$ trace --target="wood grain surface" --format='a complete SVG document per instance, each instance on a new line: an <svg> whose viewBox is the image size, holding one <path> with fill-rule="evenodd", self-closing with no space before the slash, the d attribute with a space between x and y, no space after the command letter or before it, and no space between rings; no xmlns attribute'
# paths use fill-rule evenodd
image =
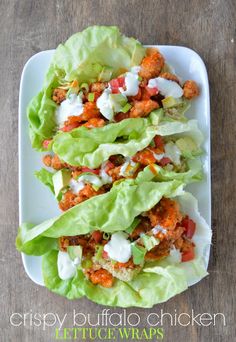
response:
<svg viewBox="0 0 236 342"><path fill-rule="evenodd" d="M171 327L167 321L164 325L164 341L218 342L225 341L235 341L235 313L236 257L235 253L236 225L236 179L235 175L236 167L236 115L235 111L236 63L235 42L236 4L234 0L217 0L207 1L188 0L163 1L145 0L82 0L78 1L68 0L43 1L33 0L0 0L1 21L0 38L0 73L1 79L0 102L0 181L1 185L0 198L0 223L1 235L0 242L1 308L1 326L0 341L35 342L54 341L55 328L30 327L30 323L16 328L10 324L9 317L13 312L24 313L56 313L60 315L71 313L74 309L81 312L95 314L101 312L102 307L83 299L71 302L50 292L45 288L37 286L26 276L19 253L15 249L14 243L18 224L18 166L17 161L18 95L20 78L23 66L30 56L40 51L53 48L66 39L73 33L93 24L118 25L125 35L137 37L143 44L166 44L187 46L197 51L202 57L206 64L209 76L211 99L212 149L212 170L213 224L214 236L209 271L210 275L195 286L164 304L158 305L150 310L127 308L127 313L136 311L144 318L151 312L158 312L162 309L173 314L175 311L191 313L192 308L196 313L224 313L226 320L226 327L221 323L207 327L190 326L184 327L179 326ZM114 312L123 312L119 308Z"/></svg>

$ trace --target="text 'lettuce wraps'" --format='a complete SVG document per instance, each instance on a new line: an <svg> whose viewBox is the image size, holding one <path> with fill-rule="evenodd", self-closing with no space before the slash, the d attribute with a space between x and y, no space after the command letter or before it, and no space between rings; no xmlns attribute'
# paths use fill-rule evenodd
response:
<svg viewBox="0 0 236 342"><path fill-rule="evenodd" d="M134 180L127 180L111 188L110 192L93 198L74 207L54 219L49 220L35 227L24 225L20 228L17 240L17 248L26 253L36 255L43 255L43 274L45 285L53 291L70 299L79 298L85 296L100 304L126 307L133 306L150 307L157 303L162 302L183 291L189 286L207 275L206 268L206 263L211 237L210 229L198 213L197 202L191 194L183 192L181 183L177 181L159 183L147 182L136 184Z"/></svg>
<svg viewBox="0 0 236 342"><path fill-rule="evenodd" d="M45 169L36 172L36 176L52 190L59 202L60 209L64 211L92 197L109 191L115 182L131 178L137 179L138 182L147 181L166 181L174 179L182 180L185 184L202 180L202 168L200 160L195 158L201 153L202 134L197 127L196 121L191 121L184 123L173 122L155 127L149 126L142 137L142 133L133 139L134 130L129 138L128 120L114 125L113 135L109 136L106 127L99 130L101 141L106 140L105 144L97 142L96 128L92 131L76 130L63 136L63 141L55 139L55 150L58 154L44 156L43 160L45 165L57 171L53 173ZM94 161L101 163L98 168L90 168L95 165ZM86 153L80 152L84 150L92 150L93 147L94 151ZM129 155L138 149L138 152L131 156ZM82 165L76 165L80 159ZM121 134L121 124L124 130ZM59 156L67 162L62 162ZM162 135L155 135L157 131ZM149 145L142 149L150 141ZM109 155L116 152L114 155Z"/></svg>
<svg viewBox="0 0 236 342"><path fill-rule="evenodd" d="M81 32L75 34L66 41L64 45L60 44L54 54L41 91L32 100L27 109L32 146L39 150L47 149L57 131L68 132L82 126L92 129L96 127L101 127L130 118L146 117L157 108L163 108L164 116L175 120L184 120L184 113L189 107L189 101L199 95L198 85L194 81L189 80L183 83L170 69L166 64L164 56L155 48L144 48L137 39L124 37L116 27L92 26Z"/></svg>

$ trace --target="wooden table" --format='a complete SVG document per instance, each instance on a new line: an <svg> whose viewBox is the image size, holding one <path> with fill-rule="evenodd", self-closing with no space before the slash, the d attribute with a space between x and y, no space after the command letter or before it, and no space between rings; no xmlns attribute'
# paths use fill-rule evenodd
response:
<svg viewBox="0 0 236 342"><path fill-rule="evenodd" d="M51 293L47 289L34 285L24 271L19 253L15 249L14 244L18 223L18 172L17 159L18 93L21 71L28 58L39 51L54 48L72 34L94 24L118 25L125 35L137 37L143 44L166 44L187 46L197 51L203 58L208 69L211 95L212 135L212 169L213 223L214 236L208 277L192 288L162 305L157 306L150 310L134 309L127 309L127 314L135 311L144 318L151 312L158 312L162 309L173 314L175 309L179 312L212 313L223 312L226 318L226 327L220 321L214 326L205 327L191 326L183 327L179 326L171 327L169 323L164 323L164 341L218 342L235 340L235 277L236 269L235 248L236 228L235 211L236 199L235 156L236 118L235 65L236 61L235 46L235 29L236 15L235 0L198 1L194 0L188 1L116 0L72 1L2 0L0 4L1 13L0 48L1 89L0 102L1 114L0 137L1 197L0 201L1 253L0 263L1 285L1 341L37 342L54 340L55 328L30 327L29 320L26 326L15 327L10 324L9 318L12 313L56 313L60 315L69 314L74 310L81 312L95 314L102 311L102 307L92 303L85 299L71 302ZM71 326L69 319L64 326ZM114 312L123 312L117 308Z"/></svg>

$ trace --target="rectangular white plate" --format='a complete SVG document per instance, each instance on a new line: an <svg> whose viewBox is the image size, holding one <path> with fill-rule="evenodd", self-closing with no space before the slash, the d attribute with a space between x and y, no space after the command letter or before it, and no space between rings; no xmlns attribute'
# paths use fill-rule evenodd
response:
<svg viewBox="0 0 236 342"><path fill-rule="evenodd" d="M42 154L33 150L30 143L28 132L28 125L26 113L26 109L29 102L41 89L43 84L43 80L50 63L54 50L48 50L39 53L30 58L23 69L20 86L19 105L19 212L20 224L27 222L38 224L45 220L58 215L60 212L56 200L49 190L35 178L34 172L42 167ZM200 86L201 90L200 96L192 102L191 108L187 114L188 118L196 118L205 137L205 141L203 146L206 152L202 159L205 175L204 181L190 185L186 188L198 199L200 212L210 226L211 224L211 196L210 151L210 115L209 92L208 78L205 66L199 55L191 49L177 46L157 46L164 55L168 64L172 66L177 74L184 80L191 79L195 80ZM37 284L44 285L41 272L41 257L29 256L22 254L23 263L27 274Z"/></svg>

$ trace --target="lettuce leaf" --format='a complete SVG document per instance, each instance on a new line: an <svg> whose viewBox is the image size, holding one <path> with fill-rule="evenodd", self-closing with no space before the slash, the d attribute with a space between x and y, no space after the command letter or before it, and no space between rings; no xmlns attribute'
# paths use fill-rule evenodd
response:
<svg viewBox="0 0 236 342"><path fill-rule="evenodd" d="M128 228L139 214L152 208L164 196L168 197L182 190L182 182L178 181L173 181L160 183L150 182L145 182L136 184L135 180L130 179L121 182L113 186L109 192L92 198L73 207L59 216L46 221L29 229L28 226L23 224L19 229L16 244L18 250L27 254L30 247L29 246L31 242L34 244L35 239L41 237L57 238L64 235L72 236L82 234L86 234L94 230L101 230L110 233ZM30 253L33 254L33 247Z"/></svg>
<svg viewBox="0 0 236 342"><path fill-rule="evenodd" d="M187 163L188 170L184 172L181 172L169 171L164 168L157 165L148 166L142 171L137 175L136 182L151 181L167 181L175 179L181 181L186 184L202 180L203 178L203 174L201 162L198 158L193 160L188 160Z"/></svg>
<svg viewBox="0 0 236 342"><path fill-rule="evenodd" d="M104 288L98 285L93 285L83 274L79 267L75 276L68 280L64 281L59 278L57 268L57 251L53 250L43 256L42 268L45 285L52 291L69 299L75 299L84 296L97 303L112 306L128 307L132 306L141 307L151 307L156 304L164 302L177 294L182 292L195 283L199 281L207 275L207 263L211 240L211 230L199 213L197 207L197 200L189 193L183 192L176 197L181 206L181 209L191 217L197 223L197 228L193 240L196 245L195 250L196 257L193 261L182 263L172 262L169 256L161 261L151 262L146 263L143 269L132 281L126 282L116 279L113 288Z"/></svg>
<svg viewBox="0 0 236 342"><path fill-rule="evenodd" d="M29 223L23 223L21 227L18 230L18 234L16 239L16 243L17 249L25 253L25 254L39 256L44 254L53 249L58 249L58 243L57 239L45 237L40 235L35 238L34 240L24 243L25 236L27 236L27 233L33 229L34 225Z"/></svg>
<svg viewBox="0 0 236 342"><path fill-rule="evenodd" d="M87 166L91 168L97 168L112 155L119 154L126 156L133 156L137 151L146 147L155 135L155 126L149 126L149 120L140 118L138 119L130 119L124 120L118 123L113 123L100 128L89 129L85 127L81 127L70 132L66 133L60 133L55 136L53 146L53 151L64 161L73 166Z"/></svg>
<svg viewBox="0 0 236 342"><path fill-rule="evenodd" d="M56 127L55 118L55 110L57 106L51 99L53 88L56 88L60 83L73 81L75 78L80 82L93 82L97 80L105 68L109 68L111 77L116 77L123 70L140 63L145 53L145 48L138 41L133 38L128 38L122 35L117 27L91 26L83 31L72 35L64 44L60 44L56 50L45 78L42 91L32 99L27 109L29 124L31 142L33 147L39 150L43 150L42 145L43 140L51 138L54 135Z"/></svg>
<svg viewBox="0 0 236 342"><path fill-rule="evenodd" d="M38 180L39 180L49 188L53 194L55 194L54 189L53 181L53 177L54 173L47 170L48 169L43 168L38 171L35 172L35 175Z"/></svg>
<svg viewBox="0 0 236 342"><path fill-rule="evenodd" d="M140 272L131 282L126 282L116 279L113 288L106 288L93 284L87 279L79 268L76 274L72 279L65 280L61 280L58 275L57 266L57 251L54 250L43 256L42 267L43 275L45 286L54 292L60 295L65 296L69 299L76 299L85 296L96 303L106 305L113 306L128 307L132 306L141 307L152 307L154 304L166 301L173 296L187 289L187 283L182 270L178 269L174 266L169 266L165 268L157 267L153 268L151 272Z"/></svg>
<svg viewBox="0 0 236 342"><path fill-rule="evenodd" d="M108 125L101 128L97 128L90 130L84 127L79 128L67 133L58 133L54 139L53 150L61 159L71 165L76 166L82 165L92 168L97 168L112 155L119 154L126 156L132 157L136 152L141 150L149 145L155 135L167 136L175 138L179 136L188 135L194 140L200 149L203 139L202 134L198 128L196 120L191 120L185 123L181 122L162 122L157 126L152 124L156 119L155 114L148 119L139 118L133 119L127 119L120 122Z"/></svg>

